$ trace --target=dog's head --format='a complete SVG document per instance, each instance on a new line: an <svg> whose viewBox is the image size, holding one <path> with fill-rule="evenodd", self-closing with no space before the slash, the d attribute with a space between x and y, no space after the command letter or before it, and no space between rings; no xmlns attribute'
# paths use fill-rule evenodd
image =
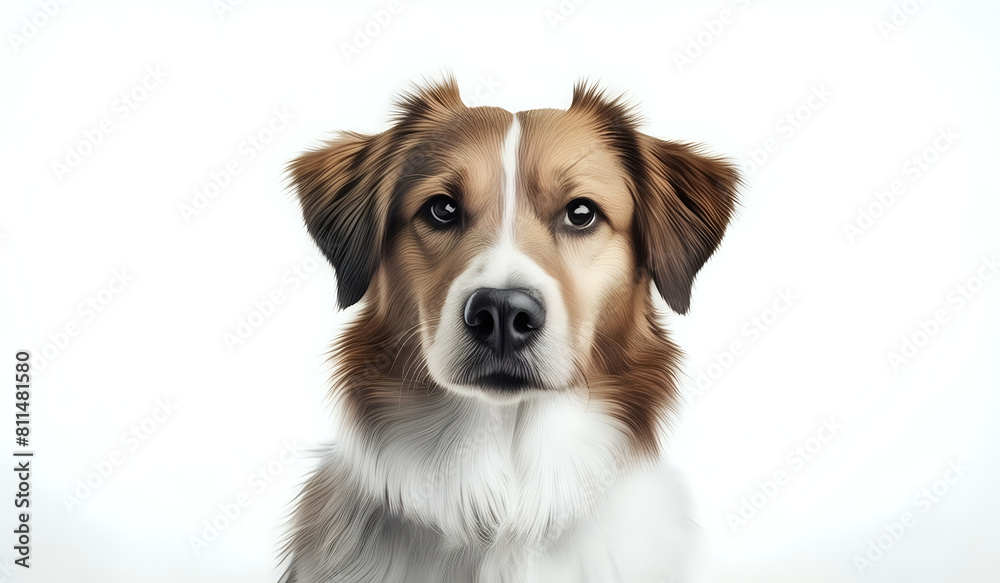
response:
<svg viewBox="0 0 1000 583"><path fill-rule="evenodd" d="M638 132L635 117L621 101L607 99L593 86L577 85L569 110L536 110L513 114L495 107L465 107L453 80L406 94L391 128L377 135L346 134L294 160L290 167L308 229L336 271L338 300L343 308L364 300L364 312L348 334L355 345L392 352L381 372L405 380L424 376L428 384L490 400L513 401L540 391L590 390L592 395L604 393L623 408L663 404L674 388L645 386L671 383L674 349L655 322L651 282L669 306L679 314L688 310L693 278L720 242L734 208L738 176L735 167L688 144L659 140ZM365 393L366 407L378 399Z"/></svg>

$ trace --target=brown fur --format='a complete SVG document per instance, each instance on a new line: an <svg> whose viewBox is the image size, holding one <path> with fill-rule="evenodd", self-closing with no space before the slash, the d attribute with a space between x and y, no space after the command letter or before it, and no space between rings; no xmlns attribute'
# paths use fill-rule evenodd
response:
<svg viewBox="0 0 1000 583"><path fill-rule="evenodd" d="M578 85L569 111L539 110L518 114L522 129L518 202L515 238L520 249L560 282L572 329L578 380L594 399L604 400L633 436L636 454L653 455L657 450L657 427L676 398L675 372L680 353L660 325L650 291L652 283L675 312L687 311L693 279L720 241L734 207L738 175L732 164L703 155L696 146L656 139L637 132L635 116L618 100L609 100L593 87ZM360 314L339 339L333 352L338 366L333 385L360 429L379 424L388 409L418 408L442 390L430 378L421 353L420 330L435 331L449 285L477 254L496 241L503 211L501 148L512 114L496 108L466 108L452 80L403 96L393 128L374 136L347 134L295 160L290 167L308 229L337 271L339 301L344 307L366 298ZM442 191L459 200L466 212L460 229L434 232L416 217L426 199ZM566 233L558 223L567 203L575 197L588 197L598 204L605 220L589 235Z"/></svg>

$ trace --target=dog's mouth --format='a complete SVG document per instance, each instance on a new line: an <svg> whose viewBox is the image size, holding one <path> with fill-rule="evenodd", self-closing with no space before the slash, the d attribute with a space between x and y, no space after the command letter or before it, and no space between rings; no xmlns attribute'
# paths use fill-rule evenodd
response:
<svg viewBox="0 0 1000 583"><path fill-rule="evenodd" d="M470 356L462 367L463 371L460 375L460 383L471 388L492 392L507 394L519 393L534 389L543 389L545 384L535 367L520 355L506 355L501 357L479 353Z"/></svg>

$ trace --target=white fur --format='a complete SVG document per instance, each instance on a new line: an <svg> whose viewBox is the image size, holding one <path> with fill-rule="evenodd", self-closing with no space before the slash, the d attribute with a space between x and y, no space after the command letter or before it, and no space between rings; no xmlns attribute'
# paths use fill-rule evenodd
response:
<svg viewBox="0 0 1000 583"><path fill-rule="evenodd" d="M587 490L606 491L600 481L613 482L620 476L619 461L625 457L627 443L624 435L597 406L565 393L558 395L539 395L515 405L496 404L476 397L460 395L445 397L440 404L419 412L403 412L393 425L398 435L378 436L375 443L365 443L350 431L344 432L339 448L358 482L372 497L388 496L392 511L417 522L439 527L451 543L458 545L479 545L474 516L491 516L497 533L537 543L549 535L556 519L577 517L588 511L594 500L587 500Z"/></svg>
<svg viewBox="0 0 1000 583"><path fill-rule="evenodd" d="M286 582L511 583L586 583L679 581L677 567L687 553L691 532L679 534L684 513L676 480L654 468L632 466L631 438L601 402L591 402L586 387L573 386L574 354L567 313L558 282L517 248L514 232L520 128L515 116L503 145L504 180L502 229L496 245L483 253L451 284L441 314L422 314L424 322L441 321L435 331L426 325L421 332L421 347L432 378L444 388L419 406L387 411L377 423L363 428L344 415L340 420L340 436L311 482L324 501L308 510L312 530L295 546ZM537 339L524 352L546 389L517 392L516 396L500 397L456 380L456 366L473 341L464 330L463 313L468 296L479 288L528 288L541 296L547 317ZM673 506L673 521L664 522L662 512L650 517L649 508Z"/></svg>
<svg viewBox="0 0 1000 583"><path fill-rule="evenodd" d="M661 470L623 465L629 444L625 433L600 406L572 392L538 393L515 404L500 404L452 392L423 411L399 411L383 434L364 435L344 419L339 443L327 455L321 471L341 476L341 485L358 489L350 498L386 508L386 512L418 527L419 553L414 554L408 535L379 538L375 562L395 562L380 564L381 579L326 578L320 557L295 556L296 582L357 581L520 583L640 582L679 581L677 568L687 554L693 536L682 520L686 510L677 480ZM464 563L469 565L471 580L456 576L446 566ZM330 528L328 546L344 545L344 533ZM355 525L354 536L363 536Z"/></svg>
<svg viewBox="0 0 1000 583"><path fill-rule="evenodd" d="M435 381L451 390L482 398L486 395L479 387L463 385L457 378L457 364L468 351L473 341L464 331L463 313L467 299L475 290L483 288L515 288L530 289L540 295L546 311L546 321L537 340L524 354L533 369L537 371L546 389L565 389L572 378L574 348L571 343L567 313L558 282L533 261L518 250L514 232L517 201L518 149L520 142L520 125L515 114L504 141L502 162L504 182L501 231L498 244L471 262L469 266L450 286L442 312L423 321L441 321L433 335L427 326L423 327L421 336L429 370ZM493 394L488 398L503 400L518 400L521 393L505 396Z"/></svg>
<svg viewBox="0 0 1000 583"><path fill-rule="evenodd" d="M503 209L501 237L501 246L514 246L514 228L516 213L516 194L517 190L518 152L520 141L520 125L515 113L504 142L502 165L504 176Z"/></svg>
<svg viewBox="0 0 1000 583"><path fill-rule="evenodd" d="M528 257L511 246L503 245L489 250L474 260L470 265L450 286L435 335L426 325L422 330L422 340L428 367L436 382L449 389L482 398L488 397L480 388L464 385L456 380L458 363L474 341L465 333L463 315L467 298L476 290L482 288L525 288L533 290L540 295L546 310L546 323L538 332L538 338L524 353L524 357L538 373L546 389L566 389L574 371L573 354L567 313L558 282ZM490 394L488 398L510 400L520 399L522 393L505 396Z"/></svg>

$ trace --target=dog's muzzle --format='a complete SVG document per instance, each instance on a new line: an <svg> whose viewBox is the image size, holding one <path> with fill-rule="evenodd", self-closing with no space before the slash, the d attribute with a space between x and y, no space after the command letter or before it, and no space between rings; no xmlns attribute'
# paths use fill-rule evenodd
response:
<svg viewBox="0 0 1000 583"><path fill-rule="evenodd" d="M535 375L525 367L524 359L518 355L540 336L546 317L544 305L531 290L482 288L472 293L466 302L464 313L465 332L479 348L479 382L491 387L508 390L521 388L529 383Z"/></svg>

